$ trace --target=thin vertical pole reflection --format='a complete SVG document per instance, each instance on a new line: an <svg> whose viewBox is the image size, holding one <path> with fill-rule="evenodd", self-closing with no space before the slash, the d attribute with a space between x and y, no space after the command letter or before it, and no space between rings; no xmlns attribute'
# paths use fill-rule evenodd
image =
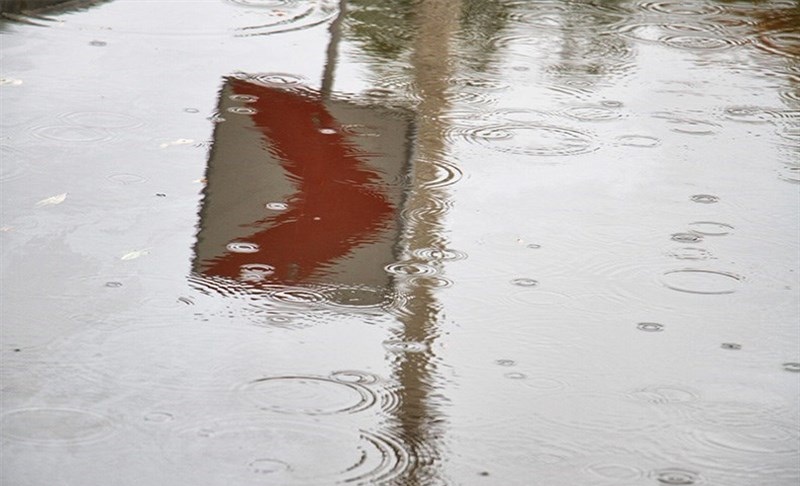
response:
<svg viewBox="0 0 800 486"><path fill-rule="evenodd" d="M328 100L332 92L335 68L338 56L338 48L341 38L341 29L343 20L346 16L347 0L340 0L339 5L338 14L329 27L330 39L326 52L326 61L324 67L320 91L322 100Z"/></svg>

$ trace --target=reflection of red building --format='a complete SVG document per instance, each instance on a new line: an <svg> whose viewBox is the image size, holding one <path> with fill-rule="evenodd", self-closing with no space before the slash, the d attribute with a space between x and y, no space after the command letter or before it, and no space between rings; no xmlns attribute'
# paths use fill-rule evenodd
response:
<svg viewBox="0 0 800 486"><path fill-rule="evenodd" d="M397 114L340 101L323 101L319 93L301 88L291 89L259 83L249 79L229 78L222 90L219 106L220 115L226 120L217 125L207 171L207 181L195 251L194 272L204 276L259 283L284 284L327 283L384 287L390 284L383 267L396 259L394 253L399 234L397 213L402 197L401 183L408 164L408 121Z"/></svg>

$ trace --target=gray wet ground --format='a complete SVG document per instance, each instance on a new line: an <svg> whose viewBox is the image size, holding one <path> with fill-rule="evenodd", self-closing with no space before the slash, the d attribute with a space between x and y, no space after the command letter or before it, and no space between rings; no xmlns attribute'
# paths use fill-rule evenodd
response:
<svg viewBox="0 0 800 486"><path fill-rule="evenodd" d="M1 106L2 378L0 436L3 485L225 485L252 484L539 485L643 485L790 486L800 482L800 194L800 3L786 0L760 1L284 0L110 1L65 3L50 10L17 13L20 2L3 2Z"/></svg>

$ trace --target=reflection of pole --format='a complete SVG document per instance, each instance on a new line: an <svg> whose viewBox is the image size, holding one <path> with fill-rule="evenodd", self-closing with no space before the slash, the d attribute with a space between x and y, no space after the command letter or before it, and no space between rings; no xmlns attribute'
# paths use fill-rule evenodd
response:
<svg viewBox="0 0 800 486"><path fill-rule="evenodd" d="M416 250L427 248L442 248L441 225L438 212L447 196L443 190L430 187L438 172L437 163L441 162L446 150L444 132L446 128L441 116L448 108L446 93L450 76L449 43L458 24L460 1L423 0L418 6L416 18L417 29L411 59L413 77L421 101L417 107L417 128L416 155L412 168L412 183L405 206L410 216L403 240L405 258L414 260ZM439 332L436 326L440 307L435 298L433 287L422 279L404 284L400 283L410 298L399 318L403 326L400 332L402 340L427 344L426 351L421 353L407 353L396 366L395 373L400 384L401 404L396 414L399 430L417 461L414 468L402 480L403 485L431 485L440 474L438 465L440 459L436 444L441 436L439 415L430 400L430 394L435 389L434 376L435 366L432 346Z"/></svg>
<svg viewBox="0 0 800 486"><path fill-rule="evenodd" d="M329 28L331 35L326 54L326 62L324 68L320 92L323 100L329 100L333 85L335 68L337 59L338 47L341 37L341 25L346 14L346 0L340 0L339 7L339 11L336 17L331 24Z"/></svg>

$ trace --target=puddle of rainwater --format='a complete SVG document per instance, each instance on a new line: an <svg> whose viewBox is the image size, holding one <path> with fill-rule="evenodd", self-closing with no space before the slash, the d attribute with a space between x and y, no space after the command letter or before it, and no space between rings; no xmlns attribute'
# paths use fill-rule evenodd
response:
<svg viewBox="0 0 800 486"><path fill-rule="evenodd" d="M795 1L629 0L618 2L458 0L380 3L365 0L57 1L2 2L1 169L3 407L0 411L4 484L71 482L114 484L526 484L532 476L544 484L789 485L800 481L798 434L800 275L797 187L800 50L800 12Z"/></svg>

